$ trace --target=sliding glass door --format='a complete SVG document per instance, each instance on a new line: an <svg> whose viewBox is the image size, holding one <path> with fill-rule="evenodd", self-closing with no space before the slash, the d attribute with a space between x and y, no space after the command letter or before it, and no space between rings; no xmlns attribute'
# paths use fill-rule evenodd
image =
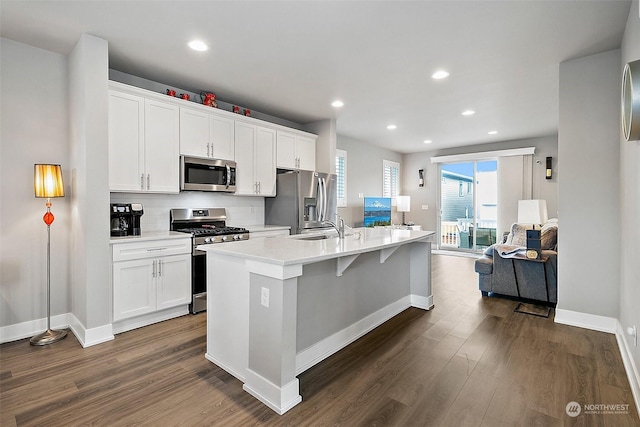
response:
<svg viewBox="0 0 640 427"><path fill-rule="evenodd" d="M496 242L497 216L497 160L492 160L458 163L442 163L440 167L440 185L439 248L467 251L479 251Z"/></svg>

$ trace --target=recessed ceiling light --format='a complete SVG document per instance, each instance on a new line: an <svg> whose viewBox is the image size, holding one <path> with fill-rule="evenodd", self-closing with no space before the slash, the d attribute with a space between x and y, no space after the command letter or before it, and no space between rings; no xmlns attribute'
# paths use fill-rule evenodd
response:
<svg viewBox="0 0 640 427"><path fill-rule="evenodd" d="M462 112L462 115L466 116L470 116L476 113L474 112L476 111L470 110L466 110Z"/></svg>
<svg viewBox="0 0 640 427"><path fill-rule="evenodd" d="M490 135L494 135L498 133L497 131L493 130L494 131L489 131L488 134Z"/></svg>
<svg viewBox="0 0 640 427"><path fill-rule="evenodd" d="M434 79L443 79L449 76L449 74L448 72L443 70L440 70L436 72L430 76Z"/></svg>
<svg viewBox="0 0 640 427"><path fill-rule="evenodd" d="M428 144L432 143L432 140L424 140L424 143L427 144Z"/></svg>
<svg viewBox="0 0 640 427"><path fill-rule="evenodd" d="M193 40L188 43L188 46L192 49L198 51L205 51L209 48L208 47L205 43L199 40Z"/></svg>
<svg viewBox="0 0 640 427"><path fill-rule="evenodd" d="M387 126L388 131L389 130L393 130L397 128L397 126L393 124L391 124Z"/></svg>
<svg viewBox="0 0 640 427"><path fill-rule="evenodd" d="M338 108L344 106L344 104L341 100L337 100L331 103L332 106Z"/></svg>

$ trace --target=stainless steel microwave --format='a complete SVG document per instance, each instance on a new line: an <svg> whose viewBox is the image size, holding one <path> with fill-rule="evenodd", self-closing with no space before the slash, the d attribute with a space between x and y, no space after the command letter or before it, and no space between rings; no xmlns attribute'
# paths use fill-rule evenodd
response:
<svg viewBox="0 0 640 427"><path fill-rule="evenodd" d="M223 192L236 192L236 162L228 160L208 159L193 157L181 156L180 165L181 190L212 191Z"/></svg>

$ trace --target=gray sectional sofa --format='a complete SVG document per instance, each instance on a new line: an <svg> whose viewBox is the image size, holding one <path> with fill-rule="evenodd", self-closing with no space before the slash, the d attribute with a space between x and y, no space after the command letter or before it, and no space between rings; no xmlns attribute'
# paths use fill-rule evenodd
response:
<svg viewBox="0 0 640 427"><path fill-rule="evenodd" d="M475 261L475 270L479 275L479 288L483 295L488 296L499 295L514 297L524 300L534 300L546 303L553 306L557 303L557 220L551 220L544 225L541 232L542 248L542 255L549 258L544 262L534 261L510 256L526 246L526 229L532 229L532 225L514 224L504 242L494 244L485 250L484 255ZM505 253L504 257L501 253Z"/></svg>

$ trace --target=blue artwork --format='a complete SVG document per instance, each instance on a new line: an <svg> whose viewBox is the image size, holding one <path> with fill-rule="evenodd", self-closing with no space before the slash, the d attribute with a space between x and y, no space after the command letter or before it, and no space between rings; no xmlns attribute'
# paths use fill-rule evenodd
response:
<svg viewBox="0 0 640 427"><path fill-rule="evenodd" d="M364 197L364 227L387 226L391 225L391 198L379 197Z"/></svg>

